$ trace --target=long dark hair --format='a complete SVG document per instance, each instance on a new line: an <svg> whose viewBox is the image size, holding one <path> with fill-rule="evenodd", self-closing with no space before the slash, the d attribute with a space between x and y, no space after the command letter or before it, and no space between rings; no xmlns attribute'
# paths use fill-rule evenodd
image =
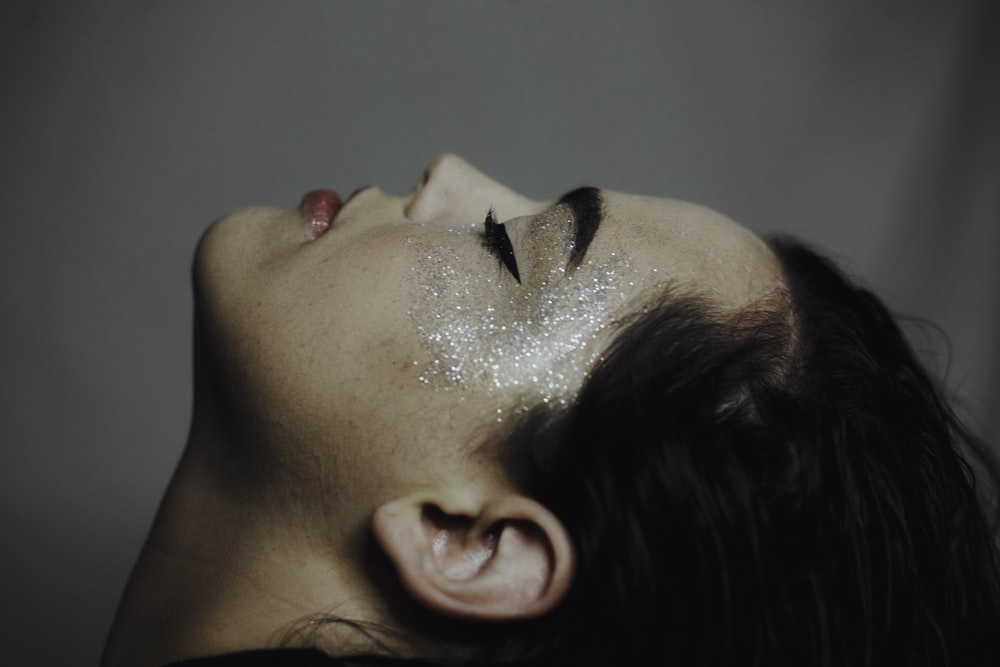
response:
<svg viewBox="0 0 1000 667"><path fill-rule="evenodd" d="M570 598L548 618L530 625L495 648L493 659L505 660L533 654L559 664L643 664L654 654L666 665L905 665L995 664L1000 657L1000 575L994 529L977 499L976 481L961 451L976 445L956 419L885 307L868 291L853 285L829 262L791 239L774 239L772 245L784 268L789 291L743 314L723 316L698 299L671 297L623 330L572 406L561 412L538 408L509 441L506 459L516 479L563 520L577 544L580 567Z"/></svg>
<svg viewBox="0 0 1000 667"><path fill-rule="evenodd" d="M996 490L997 474L988 454L962 427L885 307L866 289L853 285L831 263L795 241L779 238L770 242L784 269L788 289L740 314L716 312L706 300L671 294L625 325L572 404L560 409L544 404L526 414L502 443L502 458L515 482L555 512L570 531L578 552L578 574L568 597L553 613L528 622L457 627L480 648L469 664L617 665L622 664L733 665L995 665L1000 657L1000 569L994 521L984 512L966 454L979 455L986 478L982 496Z"/></svg>

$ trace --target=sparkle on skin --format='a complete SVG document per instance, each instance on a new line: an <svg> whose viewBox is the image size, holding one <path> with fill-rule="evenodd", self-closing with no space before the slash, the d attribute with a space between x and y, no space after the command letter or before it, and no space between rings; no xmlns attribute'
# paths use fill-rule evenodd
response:
<svg viewBox="0 0 1000 667"><path fill-rule="evenodd" d="M585 274L567 271L561 260L569 248L558 248L559 254L537 263L551 266L546 275L521 285L507 284L497 290L507 302L501 307L484 296L481 285L507 279L479 271L470 272L466 262L437 248L427 248L414 268L421 297L408 313L431 360L423 365L418 381L435 389L470 388L529 393L543 401L564 403L576 390L601 353L596 342L626 298L617 281L619 265L628 268L628 261L617 257L593 267ZM570 226L566 211L558 207L538 217L534 223L539 228L549 225ZM476 233L475 228L449 230L456 234ZM502 421L502 410L498 410L497 421ZM445 308L437 300L449 304Z"/></svg>

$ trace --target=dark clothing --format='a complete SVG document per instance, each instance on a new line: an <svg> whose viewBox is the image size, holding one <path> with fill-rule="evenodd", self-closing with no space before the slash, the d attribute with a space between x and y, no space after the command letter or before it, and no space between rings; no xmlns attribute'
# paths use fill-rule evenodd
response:
<svg viewBox="0 0 1000 667"><path fill-rule="evenodd" d="M325 654L314 649L265 649L226 654L217 656L188 660L172 663L164 667L331 667L339 663Z"/></svg>

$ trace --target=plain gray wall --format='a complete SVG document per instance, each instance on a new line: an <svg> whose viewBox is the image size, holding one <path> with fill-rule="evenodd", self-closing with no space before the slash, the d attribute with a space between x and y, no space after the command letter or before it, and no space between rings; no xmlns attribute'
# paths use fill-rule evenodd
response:
<svg viewBox="0 0 1000 667"><path fill-rule="evenodd" d="M1000 404L1000 186L1000 2L896 1L473 2L12 1L0 8L3 100L0 116L3 221L0 242L2 393L0 621L6 665L94 664L127 575L187 433L191 377L189 267L196 239L208 222L231 207L254 203L293 207L305 190L329 185L344 193L367 182L405 193L434 154L453 150L528 195L548 198L579 184L691 199L721 210L757 230L791 231L827 248L899 310L942 325L954 344L948 383L995 441ZM931 356L941 371L948 365L941 352Z"/></svg>

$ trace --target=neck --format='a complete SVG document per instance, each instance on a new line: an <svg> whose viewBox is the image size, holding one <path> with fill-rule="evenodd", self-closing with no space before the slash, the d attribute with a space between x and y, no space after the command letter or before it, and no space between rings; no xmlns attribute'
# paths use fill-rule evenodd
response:
<svg viewBox="0 0 1000 667"><path fill-rule="evenodd" d="M196 416L185 452L163 500L146 543L131 576L106 645L101 667L158 667L174 661L229 652L288 644L314 617L334 611L341 618L369 620L374 616L365 601L373 597L356 565L357 559L334 553L327 544L320 545L286 509L263 503L220 454L226 450L216 423Z"/></svg>

